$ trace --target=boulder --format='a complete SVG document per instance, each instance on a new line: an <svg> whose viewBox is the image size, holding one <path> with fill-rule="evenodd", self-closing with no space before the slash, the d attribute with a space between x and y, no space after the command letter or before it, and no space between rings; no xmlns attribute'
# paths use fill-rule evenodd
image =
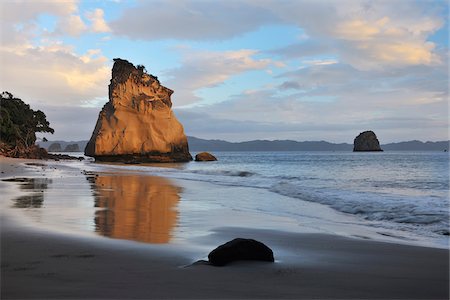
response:
<svg viewBox="0 0 450 300"><path fill-rule="evenodd" d="M353 150L354 152L367 151L383 151L380 146L380 144L377 138L377 137L373 131L365 131L361 133L354 139L354 146Z"/></svg>
<svg viewBox="0 0 450 300"><path fill-rule="evenodd" d="M211 154L207 152L200 152L202 153L198 153L195 157L195 161L217 161L217 158Z"/></svg>
<svg viewBox="0 0 450 300"><path fill-rule="evenodd" d="M98 161L143 162L184 162L192 160L183 127L176 118L171 108L172 104L170 97L173 91L161 85L157 77L147 73L143 66L136 67L131 63L122 59L114 59L114 64L112 70L112 77L109 87L109 101L104 106L99 116L91 138L85 147L85 155L93 157Z"/></svg>
<svg viewBox="0 0 450 300"><path fill-rule="evenodd" d="M268 247L264 244L260 242L253 239L236 238L218 247L209 253L208 257L210 265L219 266L223 266L234 261L243 260L256 260L261 261L274 262L273 251Z"/></svg>

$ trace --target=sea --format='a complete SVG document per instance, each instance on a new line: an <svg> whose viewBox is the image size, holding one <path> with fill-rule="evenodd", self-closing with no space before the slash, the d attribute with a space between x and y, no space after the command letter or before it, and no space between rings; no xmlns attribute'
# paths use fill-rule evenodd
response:
<svg viewBox="0 0 450 300"><path fill-rule="evenodd" d="M347 227L358 226L366 227L369 231L407 241L419 241L421 245L447 248L449 239L449 156L447 152L409 152L405 151L367 152L318 152L213 152L219 161L213 162L195 162L174 164L98 164L89 158L81 162L68 162L66 166L86 172L104 172L114 170L167 178L172 181L184 182L185 194L181 199L203 208L205 214L219 207L225 208L237 214L267 216L267 224L275 224L280 220L289 220L288 224L304 224L307 215L314 215L315 220L314 224L326 223L332 227L335 218L336 225L346 223ZM203 196L202 201L206 202L214 198L214 205L210 206L193 201L196 197L195 191L189 192L189 186L203 186L209 191L208 197ZM80 207L93 207L93 197L98 191L87 190L82 201L78 200ZM188 203L177 204L182 208L192 204ZM52 182L57 185L59 180L55 177ZM51 200L51 193L46 192L47 197ZM332 211L335 215L326 213L322 211ZM76 156L83 153L70 153ZM113 183L109 189L114 189ZM132 181L133 185L140 184Z"/></svg>

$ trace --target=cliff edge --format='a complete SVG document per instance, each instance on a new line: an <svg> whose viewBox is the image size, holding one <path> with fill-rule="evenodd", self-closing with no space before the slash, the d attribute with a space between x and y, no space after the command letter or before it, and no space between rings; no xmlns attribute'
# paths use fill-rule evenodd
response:
<svg viewBox="0 0 450 300"><path fill-rule="evenodd" d="M173 91L161 85L157 77L146 73L143 66L136 67L131 63L125 60L116 58L112 70L112 78L109 85L109 101L105 104L100 113L91 138L85 147L85 155L93 157L99 161L146 162L183 162L192 160L183 127L177 119L171 109L172 103L170 98Z"/></svg>

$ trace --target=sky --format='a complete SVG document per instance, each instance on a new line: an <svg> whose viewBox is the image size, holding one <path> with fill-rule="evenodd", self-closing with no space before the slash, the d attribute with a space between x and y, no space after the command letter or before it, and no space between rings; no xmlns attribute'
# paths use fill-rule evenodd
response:
<svg viewBox="0 0 450 300"><path fill-rule="evenodd" d="M135 64L143 64L148 72L158 77L163 85L175 91L172 98L174 112L183 125L187 135L208 139L221 139L231 141L288 139L302 141L351 142L363 130L374 130L381 143L413 140L430 141L447 140L449 131L449 1L379 0L366 1L350 0L231 0L203 1L181 0L128 1L114 0L16 1L4 0L0 2L0 89L22 99L34 109L43 110L56 133L41 135L50 140L86 140L90 138L102 106L108 101L108 88L114 58L124 58Z"/></svg>

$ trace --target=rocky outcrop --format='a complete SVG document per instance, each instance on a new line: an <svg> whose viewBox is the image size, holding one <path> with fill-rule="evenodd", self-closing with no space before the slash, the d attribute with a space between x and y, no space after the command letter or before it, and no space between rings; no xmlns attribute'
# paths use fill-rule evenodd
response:
<svg viewBox="0 0 450 300"><path fill-rule="evenodd" d="M377 137L373 131L365 131L361 133L354 139L354 146L353 150L354 152L367 151L383 151L380 146L380 144L377 138Z"/></svg>
<svg viewBox="0 0 450 300"><path fill-rule="evenodd" d="M48 147L48 151L51 152L60 152L62 151L61 144L59 143L53 143Z"/></svg>
<svg viewBox="0 0 450 300"><path fill-rule="evenodd" d="M79 152L80 150L78 144L70 144L66 146L63 152Z"/></svg>
<svg viewBox="0 0 450 300"><path fill-rule="evenodd" d="M256 260L263 261L274 262L274 258L272 250L264 244L258 241L251 239L236 238L218 247L209 253L208 257L210 265L219 266L223 266L234 261L243 260Z"/></svg>
<svg viewBox="0 0 450 300"><path fill-rule="evenodd" d="M37 159L41 159L45 160L50 159L57 161L62 160L84 160L84 157L76 157L63 154L56 154L48 153L45 148L41 148L37 145L33 145L27 148L12 147L4 143L0 142L0 156L3 156L16 158Z"/></svg>
<svg viewBox="0 0 450 300"><path fill-rule="evenodd" d="M202 152L195 155L195 161L217 161L217 158L213 155L207 152Z"/></svg>
<svg viewBox="0 0 450 300"><path fill-rule="evenodd" d="M128 61L120 59L115 59L112 71L112 77L109 87L109 100L101 111L91 138L85 149L85 155L93 157L98 161L147 162L183 162L193 160L188 149L188 144L183 127L176 118L171 108L172 104L170 97L173 91L161 85L157 77L146 73L143 66L136 67Z"/></svg>

